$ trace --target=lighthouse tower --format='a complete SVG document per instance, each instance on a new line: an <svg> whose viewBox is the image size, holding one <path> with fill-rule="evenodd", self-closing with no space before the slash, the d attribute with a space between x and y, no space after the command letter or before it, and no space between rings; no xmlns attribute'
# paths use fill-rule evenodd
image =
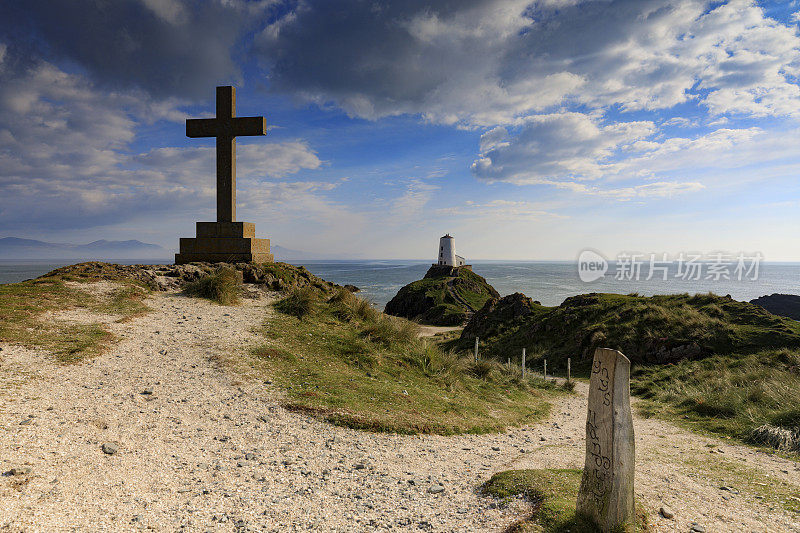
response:
<svg viewBox="0 0 800 533"><path fill-rule="evenodd" d="M464 258L456 254L454 239L449 233L440 238L440 242L437 265L455 267L464 266L465 262Z"/></svg>

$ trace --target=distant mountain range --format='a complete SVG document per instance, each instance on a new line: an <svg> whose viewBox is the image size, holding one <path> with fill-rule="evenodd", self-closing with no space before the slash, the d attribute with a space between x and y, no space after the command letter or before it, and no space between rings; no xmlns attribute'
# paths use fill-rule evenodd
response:
<svg viewBox="0 0 800 533"><path fill-rule="evenodd" d="M6 260L29 259L80 259L84 260L101 259L168 259L173 255L170 251L158 245L144 243L137 240L115 241L99 240L86 244L53 243L30 239L25 239L13 237L0 238L0 259Z"/></svg>
<svg viewBox="0 0 800 533"><path fill-rule="evenodd" d="M174 251L162 247L158 245L145 243L137 240L115 241L99 240L86 244L52 243L37 240L12 237L0 238L0 260L54 259L61 260L114 260L135 259L150 260L155 259L172 263ZM278 261L296 261L314 259L346 259L346 256L326 257L321 257L317 254L285 248L274 244L271 248Z"/></svg>

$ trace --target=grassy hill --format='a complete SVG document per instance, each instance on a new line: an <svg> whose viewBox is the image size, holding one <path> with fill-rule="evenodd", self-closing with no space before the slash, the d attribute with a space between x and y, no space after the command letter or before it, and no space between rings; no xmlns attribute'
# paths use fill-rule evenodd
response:
<svg viewBox="0 0 800 533"><path fill-rule="evenodd" d="M588 362L597 346L619 349L635 363L667 363L687 359L698 359L709 355L748 352L769 348L800 348L800 323L771 314L759 306L711 294L690 295L686 294L645 297L634 294L626 295L593 293L568 298L558 307L545 307L518 293L487 303L467 324L457 345L467 349L477 335L485 346L483 353L500 358L518 354L524 346L530 351L547 353L554 365L561 365L567 356L575 362Z"/></svg>
<svg viewBox="0 0 800 533"><path fill-rule="evenodd" d="M298 289L275 304L276 313L268 316L263 331L265 343L254 352L249 362L251 369L263 376L271 376L287 393L286 407L312 413L335 423L357 428L404 433L480 433L500 430L507 426L538 421L549 412L548 399L556 393L555 385L536 378L522 378L519 370L491 361L474 362L470 357L443 351L431 342L417 337L417 324L378 312L368 303L343 290L330 296L311 289Z"/></svg>
<svg viewBox="0 0 800 533"><path fill-rule="evenodd" d="M482 277L464 267L453 268L434 265L428 271L423 279L411 283L400 289L395 297L387 303L385 310L387 314L414 320L426 324L442 326L456 326L464 323L491 298L499 298L497 291Z"/></svg>
<svg viewBox="0 0 800 533"><path fill-rule="evenodd" d="M471 318L460 339L451 344L454 348L469 349L476 335L481 338L482 354L503 361L509 356L518 360L521 348L527 348L531 365L538 367L542 358L547 358L550 369L563 369L567 356L572 358L573 368L586 369L597 346L618 349L633 361L632 391L646 400L641 406L645 413L672 419L699 429L793 452L800 451L800 323L774 315L757 305L711 294L652 296L605 294L589 294L568 298L558 307L544 307L519 293L491 301Z"/></svg>

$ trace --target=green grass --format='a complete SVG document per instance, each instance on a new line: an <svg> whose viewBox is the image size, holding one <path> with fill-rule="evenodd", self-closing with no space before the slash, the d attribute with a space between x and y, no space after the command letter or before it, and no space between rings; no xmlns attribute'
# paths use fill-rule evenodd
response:
<svg viewBox="0 0 800 533"><path fill-rule="evenodd" d="M314 312L319 302L320 296L318 292L308 288L294 288L288 292L288 294L275 305L276 309L283 313L302 319L306 316Z"/></svg>
<svg viewBox="0 0 800 533"><path fill-rule="evenodd" d="M571 469L507 470L496 474L480 488L483 494L505 500L522 497L533 503L533 512L531 516L516 523L508 531L513 532L576 533L594 533L598 530L592 523L576 514L576 503L583 470ZM634 531L649 531L646 514L637 509L637 524Z"/></svg>
<svg viewBox="0 0 800 533"><path fill-rule="evenodd" d="M548 399L560 393L554 385L535 378L523 380L518 371L493 362L474 363L470 358L443 351L430 342L418 338L416 324L380 313L368 303L342 290L327 298L320 295L311 311L302 313L302 319L296 316L296 295L289 295L275 305L277 312L269 316L263 331L267 341L254 352L250 361L251 369L263 377L271 376L286 392L286 407L311 413L335 423L355 428L411 434L420 433L456 434L498 431L508 426L539 421L550 412Z"/></svg>
<svg viewBox="0 0 800 533"><path fill-rule="evenodd" d="M242 280L240 275L235 269L228 267L221 267L216 271L195 281L184 284L184 293L191 296L205 298L214 301L223 305L234 305L239 303L242 290Z"/></svg>
<svg viewBox="0 0 800 533"><path fill-rule="evenodd" d="M713 354L745 353L771 348L789 347L800 348L800 323L773 315L758 306L711 294L690 296L686 294L645 297L636 295L593 294L570 297L558 307L545 307L527 300L525 313L514 312L511 297L506 297L491 309L478 314L465 329L459 346L467 348L477 334L486 345L485 354L503 359L507 356L519 354L522 348L545 353L552 368L562 369L567 356L588 365L597 346L619 349L635 363L662 363L688 358L696 359Z"/></svg>
<svg viewBox="0 0 800 533"><path fill-rule="evenodd" d="M745 354L717 355L694 361L685 360L673 365L640 367L633 372L632 392L645 400L640 403L640 412L646 416L655 416L675 420L696 430L739 439L757 444L769 444L769 442L753 442L754 430L766 424L772 426L800 432L800 350L778 349ZM784 450L800 453L800 448Z"/></svg>
<svg viewBox="0 0 800 533"><path fill-rule="evenodd" d="M439 269L432 267L423 279L415 281L401 288L393 299L386 306L387 313L415 320L425 324L444 326L455 326L463 324L472 312L478 311L489 299L500 296L484 278L465 268L457 269L457 276L443 275L442 271L450 273L450 269ZM460 301L451 294L451 289L462 300Z"/></svg>
<svg viewBox="0 0 800 533"><path fill-rule="evenodd" d="M61 311L73 308L83 308L96 313L120 315L120 322L148 311L142 300L149 291L143 287L130 281L124 282L107 297L102 298L65 283L65 279L76 279L69 276L49 275L38 279L12 284L0 285L0 341L47 350L58 360L65 363L73 362L102 353L114 341L114 336L101 324L77 324L59 320L43 320L43 315L49 311ZM92 278L78 277L79 282L91 282Z"/></svg>

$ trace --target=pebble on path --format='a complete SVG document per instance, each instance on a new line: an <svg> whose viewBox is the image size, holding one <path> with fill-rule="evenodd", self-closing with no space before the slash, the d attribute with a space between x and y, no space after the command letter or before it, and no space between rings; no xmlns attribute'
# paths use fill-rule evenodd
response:
<svg viewBox="0 0 800 533"><path fill-rule="evenodd" d="M116 454L119 448L117 444L108 442L109 443L103 443L101 447L102 451L106 454L111 455Z"/></svg>

